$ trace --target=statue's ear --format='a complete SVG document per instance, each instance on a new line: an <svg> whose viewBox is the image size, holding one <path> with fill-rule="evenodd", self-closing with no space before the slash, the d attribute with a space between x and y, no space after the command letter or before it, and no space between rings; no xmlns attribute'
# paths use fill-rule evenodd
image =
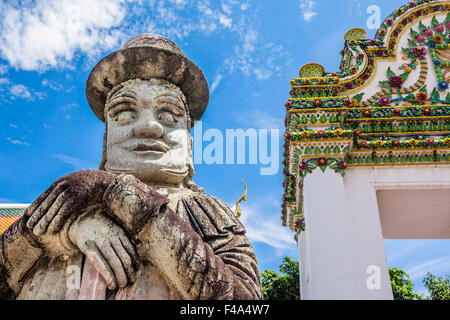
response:
<svg viewBox="0 0 450 320"><path fill-rule="evenodd" d="M187 164L189 171L188 175L191 179L195 174L193 163L193 138L194 137L190 136L188 147L187 158Z"/></svg>
<svg viewBox="0 0 450 320"><path fill-rule="evenodd" d="M192 179L195 175L193 163L193 137L191 136L188 144L187 161L188 171L188 175L184 178L183 182L184 186L193 191L198 192L204 192L204 189L198 186L194 183Z"/></svg>
<svg viewBox="0 0 450 320"><path fill-rule="evenodd" d="M105 167L107 158L107 131L106 129L103 138L103 144L102 155L100 163L98 169L106 171Z"/></svg>

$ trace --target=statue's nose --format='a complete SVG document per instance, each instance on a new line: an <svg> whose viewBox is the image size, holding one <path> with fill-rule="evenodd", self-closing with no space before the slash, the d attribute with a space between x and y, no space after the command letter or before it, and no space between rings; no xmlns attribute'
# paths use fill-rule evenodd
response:
<svg viewBox="0 0 450 320"><path fill-rule="evenodd" d="M148 118L138 121L136 124L134 131L135 136L139 138L151 138L156 139L161 138L164 132L164 130L161 124L153 118Z"/></svg>

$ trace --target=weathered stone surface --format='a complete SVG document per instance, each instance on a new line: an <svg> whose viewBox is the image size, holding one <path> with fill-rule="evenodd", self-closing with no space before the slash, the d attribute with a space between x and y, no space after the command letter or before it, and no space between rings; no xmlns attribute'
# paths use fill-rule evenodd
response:
<svg viewBox="0 0 450 320"><path fill-rule="evenodd" d="M79 293L78 300L104 300L106 293L106 284L103 278L100 273L96 270L92 262L87 261L84 266L83 273L83 281L80 288Z"/></svg>
<svg viewBox="0 0 450 320"><path fill-rule="evenodd" d="M111 54L101 60L92 71L87 81L86 94L89 104L99 119L105 121L103 112L108 93L114 86L128 80L137 78L147 80L155 78L163 79L178 86L186 96L193 127L194 122L200 119L207 107L209 98L209 91L207 82L200 68L184 56L181 50L171 41L158 35L146 34L131 39L122 49Z"/></svg>

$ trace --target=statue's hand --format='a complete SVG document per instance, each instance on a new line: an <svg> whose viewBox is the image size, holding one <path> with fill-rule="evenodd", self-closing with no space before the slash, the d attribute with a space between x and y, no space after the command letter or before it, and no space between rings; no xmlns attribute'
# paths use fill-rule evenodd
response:
<svg viewBox="0 0 450 320"><path fill-rule="evenodd" d="M51 234L55 234L61 229L68 217L76 213L80 214L89 206L102 203L103 195L107 188L114 180L118 176L109 172L97 170L85 170L72 173L58 179L27 208L26 208L23 215L28 216L27 227L33 230L34 235L39 236L47 231Z"/></svg>
<svg viewBox="0 0 450 320"><path fill-rule="evenodd" d="M77 219L71 226L69 230L69 237L72 242L78 246L95 268L102 276L105 280L108 289L113 290L118 286L124 288L127 284L135 282L136 278L136 270L138 267L138 260L135 248L122 229L100 213L95 211L91 211Z"/></svg>

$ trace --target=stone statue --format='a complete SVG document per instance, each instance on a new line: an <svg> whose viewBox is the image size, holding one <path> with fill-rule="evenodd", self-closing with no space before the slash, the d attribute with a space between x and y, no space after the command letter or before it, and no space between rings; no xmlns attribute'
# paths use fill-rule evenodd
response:
<svg viewBox="0 0 450 320"><path fill-rule="evenodd" d="M102 59L91 72L87 82L86 91L88 102L94 112L106 125L102 160L98 170L88 170L71 173L57 180L25 210L23 217L15 222L0 238L0 299L9 299L262 299L261 284L256 258L242 225L228 206L218 199L205 193L192 180L194 173L190 129L205 111L209 97L208 86L201 69L185 57L175 43L161 36L150 34L144 34L131 39L119 50ZM77 273L81 280L81 289L75 285Z"/></svg>

